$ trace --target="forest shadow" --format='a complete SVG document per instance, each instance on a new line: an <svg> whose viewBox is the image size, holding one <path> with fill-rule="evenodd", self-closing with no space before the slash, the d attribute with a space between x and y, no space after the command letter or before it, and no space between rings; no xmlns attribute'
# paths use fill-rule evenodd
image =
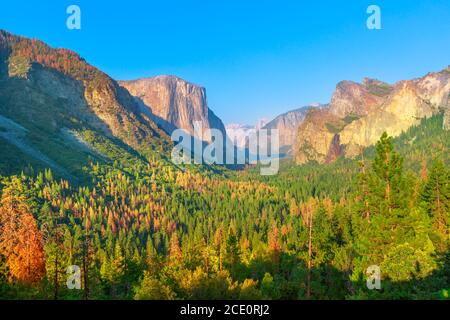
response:
<svg viewBox="0 0 450 320"><path fill-rule="evenodd" d="M310 296L308 298L308 267L304 261L299 261L295 254L282 253L279 258L279 263L275 263L270 257L261 257L254 260L248 265L240 265L236 270L242 282L245 278L262 279L267 272L272 275L274 286L274 297L279 300L385 300L428 300L449 299L448 294L450 287L450 251L438 256L439 267L427 276L423 278L416 278L412 273L409 281L393 281L383 275L383 270L381 270L381 289L369 289L367 283L367 276L356 281L350 281L351 270L340 270L333 266L325 264L311 268Z"/></svg>

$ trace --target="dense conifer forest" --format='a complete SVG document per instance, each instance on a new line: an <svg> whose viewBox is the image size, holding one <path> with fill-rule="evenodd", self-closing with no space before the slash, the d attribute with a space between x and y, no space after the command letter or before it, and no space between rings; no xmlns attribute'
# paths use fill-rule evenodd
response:
<svg viewBox="0 0 450 320"><path fill-rule="evenodd" d="M221 167L175 166L156 150L132 152L88 131L79 130L79 134L102 152L102 157L86 156L71 162L84 164L76 178L57 172L21 155L22 162L15 161L12 155L21 152L2 142L2 160L0 164L0 298L5 299L448 299L450 288L450 208L449 131L442 130L442 114L428 119L394 139L384 134L377 143L354 160L341 158L331 164L310 163L299 167L289 160L283 160L278 176L260 177L258 167L237 171ZM367 267L377 265L381 271L381 290L369 290L366 285ZM68 266L79 266L81 278L81 289L68 289Z"/></svg>

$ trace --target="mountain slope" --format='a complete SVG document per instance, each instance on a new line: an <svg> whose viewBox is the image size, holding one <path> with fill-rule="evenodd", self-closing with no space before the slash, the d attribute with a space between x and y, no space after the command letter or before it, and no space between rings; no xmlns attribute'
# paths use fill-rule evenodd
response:
<svg viewBox="0 0 450 320"><path fill-rule="evenodd" d="M87 63L75 53L65 49L53 49L42 42L13 35L5 31L0 31L0 114L4 121L0 122L0 130L3 134L2 143L12 144L32 157L48 160L46 164L52 163L55 168L67 168L79 171L88 158L97 157L99 153L87 151L82 139L71 139L67 133L80 136L87 132L103 137L123 149L147 150L165 148L168 144L168 136L147 116L141 112L138 105L130 94L107 75ZM12 123L23 128L20 135L6 124Z"/></svg>
<svg viewBox="0 0 450 320"><path fill-rule="evenodd" d="M309 111L304 121L300 126L297 133L297 141L295 147L295 157L297 163L302 164L312 160L324 163L333 161L342 154L352 157L360 153L363 148L374 144L384 131L393 136L397 136L413 125L417 125L421 118L427 118L449 108L450 78L450 69L448 68L440 72L430 73L419 79L398 82L392 86L378 80L366 79L360 84L349 81L343 81L338 84L331 100L329 109Z"/></svg>
<svg viewBox="0 0 450 320"><path fill-rule="evenodd" d="M322 105L316 104L302 107L285 113L278 116L263 127L263 129L275 129L279 130L279 135L280 141L279 143L280 147L288 146L292 146L295 142L298 126L303 122L308 111L313 108L321 108L326 107Z"/></svg>

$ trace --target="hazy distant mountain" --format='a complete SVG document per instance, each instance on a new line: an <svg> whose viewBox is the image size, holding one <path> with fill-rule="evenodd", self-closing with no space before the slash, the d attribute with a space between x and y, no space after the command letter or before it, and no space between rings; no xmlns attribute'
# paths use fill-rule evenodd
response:
<svg viewBox="0 0 450 320"><path fill-rule="evenodd" d="M230 124L226 125L226 131L228 136L234 143L237 147L241 148L245 148L246 144L246 140L250 133L250 132L255 131L255 126L250 125L234 124Z"/></svg>
<svg viewBox="0 0 450 320"><path fill-rule="evenodd" d="M327 105L316 104L312 104L285 113L278 116L273 120L266 124L263 128L266 129L278 129L279 133L279 143L280 147L292 146L295 142L298 127L303 121L307 112L312 108L323 108Z"/></svg>
<svg viewBox="0 0 450 320"><path fill-rule="evenodd" d="M254 127L257 131L258 130L264 127L270 120L266 118L262 118L258 120L257 121Z"/></svg>
<svg viewBox="0 0 450 320"><path fill-rule="evenodd" d="M238 124L234 123L226 125L226 129L227 135L234 143L237 147L241 148L245 148L247 144L248 136L249 138L250 133L255 132L265 126L268 122L269 121L265 118L258 119L255 125L242 124Z"/></svg>

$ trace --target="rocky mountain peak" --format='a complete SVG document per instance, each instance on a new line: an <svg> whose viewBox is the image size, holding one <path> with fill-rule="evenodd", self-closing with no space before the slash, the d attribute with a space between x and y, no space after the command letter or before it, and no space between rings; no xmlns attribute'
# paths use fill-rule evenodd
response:
<svg viewBox="0 0 450 320"><path fill-rule="evenodd" d="M373 79L365 78L362 84L347 80L339 82L336 87L336 89L332 97L330 105L330 112L337 116L342 118L351 115L361 116L367 114L376 108L384 102L384 100L391 90L390 86L380 81Z"/></svg>
<svg viewBox="0 0 450 320"><path fill-rule="evenodd" d="M297 134L298 127L302 124L308 111L312 109L317 109L325 107L324 105L316 103L306 106L292 110L278 116L273 120L266 124L262 129L278 129L279 133L280 143L280 147L287 146L292 146L295 142Z"/></svg>
<svg viewBox="0 0 450 320"><path fill-rule="evenodd" d="M341 152L350 157L357 155L363 148L374 144L384 131L393 136L397 136L422 119L444 111L444 128L448 127L448 116L450 88L450 73L447 68L439 72L431 73L417 79L400 81L392 85L375 79L365 78L360 84L350 81L343 81L338 84L331 100L330 108L319 113L309 112L306 117L303 124L299 127L295 149L297 163L303 163L313 160L320 162L328 162L334 160Z"/></svg>
<svg viewBox="0 0 450 320"><path fill-rule="evenodd" d="M222 122L208 107L206 89L175 76L165 75L151 78L146 78L129 81L119 81L120 85L125 88L140 102L142 107L170 134L173 129L178 128L184 129L190 134L198 138L206 141L210 141L210 137L206 133L201 137L194 131L194 122L201 122L204 133L208 129L212 128L220 130L225 135L225 128Z"/></svg>

